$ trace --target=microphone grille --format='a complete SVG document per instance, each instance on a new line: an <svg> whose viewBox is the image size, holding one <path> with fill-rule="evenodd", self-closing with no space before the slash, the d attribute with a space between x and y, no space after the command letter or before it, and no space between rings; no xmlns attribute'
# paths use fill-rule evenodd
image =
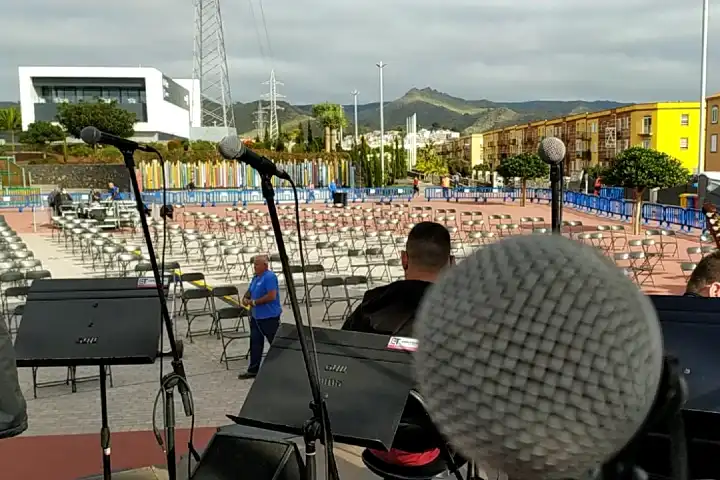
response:
<svg viewBox="0 0 720 480"><path fill-rule="evenodd" d="M517 236L485 247L444 274L427 292L420 307L414 333L421 343L415 357L418 386L435 424L460 452L484 466L506 472L509 478L576 479L606 461L632 438L650 411L659 386L662 370L662 340L660 328L652 303L611 263L593 249L559 236Z"/></svg>
<svg viewBox="0 0 720 480"><path fill-rule="evenodd" d="M229 160L238 158L243 152L245 147L240 141L236 135L228 135L223 138L217 145L218 151L222 157Z"/></svg>
<svg viewBox="0 0 720 480"><path fill-rule="evenodd" d="M538 150L538 154L543 161L550 164L556 164L562 162L566 154L566 146L558 137L545 137L540 143Z"/></svg>
<svg viewBox="0 0 720 480"><path fill-rule="evenodd" d="M80 138L86 143L90 145L94 145L99 143L102 135L100 131L96 127L90 126L86 126L81 130L80 134Z"/></svg>

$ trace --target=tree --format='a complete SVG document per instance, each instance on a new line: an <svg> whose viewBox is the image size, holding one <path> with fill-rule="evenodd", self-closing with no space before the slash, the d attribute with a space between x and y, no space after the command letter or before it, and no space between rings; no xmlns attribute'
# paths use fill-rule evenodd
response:
<svg viewBox="0 0 720 480"><path fill-rule="evenodd" d="M326 102L319 104L313 105L312 110L312 115L320 122L324 129L324 143L326 152L334 151L336 144L335 140L338 129L347 127L348 123L341 105Z"/></svg>
<svg viewBox="0 0 720 480"><path fill-rule="evenodd" d="M419 172L425 175L444 175L448 174L448 168L447 163L436 153L433 143L428 143L425 147L420 150L415 169Z"/></svg>
<svg viewBox="0 0 720 480"><path fill-rule="evenodd" d="M49 122L40 121L29 124L27 130L20 135L20 142L24 144L37 146L43 150L43 158L47 158L47 149L50 143L64 140L66 136L65 131L60 127Z"/></svg>
<svg viewBox="0 0 720 480"><path fill-rule="evenodd" d="M307 139L308 151L311 152L314 145L314 142L313 133L310 121L308 121L307 124Z"/></svg>
<svg viewBox="0 0 720 480"><path fill-rule="evenodd" d="M134 125L137 121L135 113L125 110L118 106L117 102L110 102L100 101L96 103L63 103L58 105L57 120L68 133L76 138L80 138L80 131L87 126L93 126L103 131L124 138L134 136Z"/></svg>
<svg viewBox="0 0 720 480"><path fill-rule="evenodd" d="M10 108L0 109L0 131L9 132L10 136L10 143L13 144L13 150L14 148L16 131L17 132L21 130L22 126L20 111L15 107L8 107Z"/></svg>
<svg viewBox="0 0 720 480"><path fill-rule="evenodd" d="M549 176L550 167L537 154L529 153L523 153L503 159L497 169L498 174L505 179L517 178L521 178L521 205L525 207L526 201L526 192L527 180L532 180Z"/></svg>
<svg viewBox="0 0 720 480"><path fill-rule="evenodd" d="M635 204L633 212L633 235L640 234L640 224L642 209L642 197L646 188L670 188L687 183L690 179L690 171L683 166L679 160L661 152L636 146L625 150L619 153L608 170L604 172L603 183L609 185L635 189Z"/></svg>

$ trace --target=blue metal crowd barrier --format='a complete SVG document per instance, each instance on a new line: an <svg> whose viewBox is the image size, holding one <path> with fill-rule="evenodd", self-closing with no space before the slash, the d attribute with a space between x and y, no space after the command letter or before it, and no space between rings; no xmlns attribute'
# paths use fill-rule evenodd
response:
<svg viewBox="0 0 720 480"><path fill-rule="evenodd" d="M260 189L224 189L220 190L167 191L167 203L172 204L209 206L220 205L243 205L265 203ZM342 188L337 191L347 193L349 202L384 201L411 200L413 192L411 187L385 187L383 188ZM325 188L317 189L298 189L298 195L300 203L332 203L332 196L330 190ZM289 188L276 188L275 193L275 199L277 203L290 203L294 201L293 191ZM162 204L162 191L142 192L143 201L148 204Z"/></svg>
<svg viewBox="0 0 720 480"><path fill-rule="evenodd" d="M490 200L513 201L521 199L521 189L517 188L483 187L462 187L454 188L432 187L425 188L425 197L427 201L438 200L452 201L469 200L486 203ZM526 199L531 202L549 202L551 197L551 193L549 189L541 188L526 188Z"/></svg>
<svg viewBox="0 0 720 480"><path fill-rule="evenodd" d="M624 195L625 189L622 187L601 187L600 192L599 191L600 197L608 198L615 200L624 200Z"/></svg>
<svg viewBox="0 0 720 480"><path fill-rule="evenodd" d="M677 227L684 231L705 230L705 221L704 216L700 210L692 209L686 209L676 206L648 203L644 203L642 208L641 217L642 224L666 228ZM634 202L622 199L615 199L576 192L564 192L564 203L580 210L603 216L613 217L628 222L632 217Z"/></svg>

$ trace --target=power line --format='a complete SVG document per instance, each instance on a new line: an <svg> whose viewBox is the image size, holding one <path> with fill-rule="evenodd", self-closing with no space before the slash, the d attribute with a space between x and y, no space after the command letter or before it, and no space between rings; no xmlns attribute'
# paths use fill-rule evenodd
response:
<svg viewBox="0 0 720 480"><path fill-rule="evenodd" d="M260 52L260 54L264 62L267 62L267 57L263 46L262 37L259 29L254 7L253 4L253 0L247 0L250 8L250 13L253 21L252 21L256 36L256 38Z"/></svg>
<svg viewBox="0 0 720 480"><path fill-rule="evenodd" d="M264 11L263 0L258 0L260 8L261 14L261 19L263 26L269 54L271 61L274 60L274 56L273 51L271 44L269 35Z"/></svg>

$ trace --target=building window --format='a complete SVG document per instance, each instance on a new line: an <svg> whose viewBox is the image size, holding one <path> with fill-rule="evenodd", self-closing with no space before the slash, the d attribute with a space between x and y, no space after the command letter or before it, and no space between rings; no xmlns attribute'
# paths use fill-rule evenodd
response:
<svg viewBox="0 0 720 480"><path fill-rule="evenodd" d="M652 132L652 117L650 116L646 116L643 118L643 122L642 133L645 134L651 134Z"/></svg>
<svg viewBox="0 0 720 480"><path fill-rule="evenodd" d="M643 148L648 149L650 148L650 140L646 140L648 139L644 140L643 139L642 146Z"/></svg>
<svg viewBox="0 0 720 480"><path fill-rule="evenodd" d="M591 133L597 133L597 124L595 122L591 122L590 125L591 129Z"/></svg>
<svg viewBox="0 0 720 480"><path fill-rule="evenodd" d="M712 134L710 138L710 151L711 153L715 153L717 152L718 142L718 135L716 134Z"/></svg>
<svg viewBox="0 0 720 480"><path fill-rule="evenodd" d="M689 142L687 137L682 137L684 138L680 138L680 148L684 150L688 149L688 144Z"/></svg>
<svg viewBox="0 0 720 480"><path fill-rule="evenodd" d="M687 114L681 114L681 122L680 122L682 126L688 126L689 124L689 115Z"/></svg>
<svg viewBox="0 0 720 480"><path fill-rule="evenodd" d="M716 124L718 123L718 110L719 110L718 106L713 106L711 110L711 123Z"/></svg>

